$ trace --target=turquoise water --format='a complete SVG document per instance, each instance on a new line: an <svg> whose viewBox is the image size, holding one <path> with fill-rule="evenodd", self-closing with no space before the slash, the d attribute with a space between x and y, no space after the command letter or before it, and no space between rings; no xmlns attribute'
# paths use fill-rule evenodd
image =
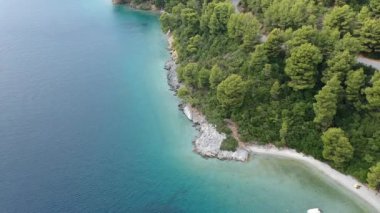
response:
<svg viewBox="0 0 380 213"><path fill-rule="evenodd" d="M111 5L109 0L75 0L58 1L36 0L0 0L0 212L305 212L308 208L319 207L328 212L369 212L365 204L328 179L304 165L290 160L257 155L248 164L204 159L193 153L191 141L196 134L190 123L177 108L178 100L169 92L163 65L168 56L166 39L160 31L157 16L147 13L133 11Z"/></svg>

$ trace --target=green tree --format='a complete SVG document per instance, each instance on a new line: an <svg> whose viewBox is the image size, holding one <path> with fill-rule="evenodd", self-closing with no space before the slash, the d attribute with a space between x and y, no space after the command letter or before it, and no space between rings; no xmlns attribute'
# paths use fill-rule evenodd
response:
<svg viewBox="0 0 380 213"><path fill-rule="evenodd" d="M378 190L380 189L380 162L378 162L378 163L370 168L368 173L367 176L367 180L369 187L373 189Z"/></svg>
<svg viewBox="0 0 380 213"><path fill-rule="evenodd" d="M173 25L172 21L173 23L173 18L171 14L165 12L161 14L160 19L161 27L164 32L167 32L171 29L169 28Z"/></svg>
<svg viewBox="0 0 380 213"><path fill-rule="evenodd" d="M228 22L228 33L229 37L237 41L238 41L239 44L243 44L243 46L250 47L257 41L259 29L260 25L256 18L250 13L241 13L237 14L232 14Z"/></svg>
<svg viewBox="0 0 380 213"><path fill-rule="evenodd" d="M181 66L178 70L178 72L180 80L183 80L186 85L192 86L196 86L197 84L197 78L199 67L197 63L188 63L187 65L183 66Z"/></svg>
<svg viewBox="0 0 380 213"><path fill-rule="evenodd" d="M270 29L277 28L284 29L289 28L293 28L295 29L300 27L303 25L314 25L316 22L318 9L315 4L313 0L274 0L270 6L265 10L264 15L264 22L266 27Z"/></svg>
<svg viewBox="0 0 380 213"><path fill-rule="evenodd" d="M181 0L167 0L165 3L165 10L169 12L173 12L173 8L178 5L183 3L183 1Z"/></svg>
<svg viewBox="0 0 380 213"><path fill-rule="evenodd" d="M172 15L171 22L171 27L174 29L181 27L181 13L183 8L184 10L185 6L183 4L179 3L180 4L176 4L174 7L173 6L170 14Z"/></svg>
<svg viewBox="0 0 380 213"><path fill-rule="evenodd" d="M247 8L249 11L253 11L254 14L260 17L262 17L262 15L273 2L273 0L241 0L240 2L243 7L243 8Z"/></svg>
<svg viewBox="0 0 380 213"><path fill-rule="evenodd" d="M302 44L309 43L316 45L317 41L318 31L314 28L311 26L303 26L303 27L293 32L291 36L291 39L286 42L288 49L292 50L293 48L301 46Z"/></svg>
<svg viewBox="0 0 380 213"><path fill-rule="evenodd" d="M326 15L323 23L325 27L334 28L338 29L341 33L341 37L347 33L353 33L355 22L355 14L353 10L347 5L345 5L341 7L335 7L328 13Z"/></svg>
<svg viewBox="0 0 380 213"><path fill-rule="evenodd" d="M215 6L215 3L211 2L213 3L206 4L205 3L204 8L200 18L200 29L204 32L208 32L208 27L211 17L213 11Z"/></svg>
<svg viewBox="0 0 380 213"><path fill-rule="evenodd" d="M196 34L198 31L199 23L198 16L195 10L188 8L186 8L181 10L181 21L182 27L181 25L182 30L181 33L190 36Z"/></svg>
<svg viewBox="0 0 380 213"><path fill-rule="evenodd" d="M281 86L278 80L276 80L272 85L270 92L271 96L273 99L277 99L279 97L280 93Z"/></svg>
<svg viewBox="0 0 380 213"><path fill-rule="evenodd" d="M380 53L380 19L369 19L365 20L359 32L360 38L364 47L365 47L366 52L379 53Z"/></svg>
<svg viewBox="0 0 380 213"><path fill-rule="evenodd" d="M352 68L355 62L355 56L351 54L348 50L346 50L342 52L339 52L329 60L327 62L328 66L327 70L324 71L322 79L322 82L326 82L330 80L333 76L337 75L340 81L343 81L346 75Z"/></svg>
<svg viewBox="0 0 380 213"><path fill-rule="evenodd" d="M365 81L365 76L364 71L363 69L359 69L357 70L348 72L347 77L345 82L346 86L345 92L347 100L355 104L359 102L361 93L361 90L364 85Z"/></svg>
<svg viewBox="0 0 380 213"><path fill-rule="evenodd" d="M202 39L200 35L196 35L190 38L186 49L189 54L193 54L197 52L200 47L201 47Z"/></svg>
<svg viewBox="0 0 380 213"><path fill-rule="evenodd" d="M371 79L371 82L372 86L365 89L366 98L370 107L370 108L375 109L380 107L380 72L376 72Z"/></svg>
<svg viewBox="0 0 380 213"><path fill-rule="evenodd" d="M331 56L335 50L336 47L335 47L340 38L340 33L337 29L325 28L321 29L323 30L318 31L317 38L317 45L321 50L321 51L325 58L327 58L331 57Z"/></svg>
<svg viewBox="0 0 380 213"><path fill-rule="evenodd" d="M276 28L277 29L273 29L268 36L267 40L264 44L264 47L267 54L268 58L273 59L278 58L282 50L283 38L283 33L280 29Z"/></svg>
<svg viewBox="0 0 380 213"><path fill-rule="evenodd" d="M328 130L324 132L321 138L322 138L323 144L323 151L322 153L324 158L328 160L331 160L335 166L339 167L343 166L344 163L347 162L352 159L354 150L343 130L339 128L329 128Z"/></svg>
<svg viewBox="0 0 380 213"><path fill-rule="evenodd" d="M214 65L211 70L210 74L209 81L211 88L216 89L219 84L220 83L224 80L226 75L223 72L218 65Z"/></svg>
<svg viewBox="0 0 380 213"><path fill-rule="evenodd" d="M326 128L330 126L334 117L336 113L339 95L342 89L341 90L340 82L337 76L332 77L327 83L318 93L315 97L316 101L313 105L314 110L315 114L314 122L322 126L322 128Z"/></svg>
<svg viewBox="0 0 380 213"><path fill-rule="evenodd" d="M210 18L210 20L208 26L209 29L211 34L219 34L223 33L227 31L227 24L229 19L231 15L234 11L233 5L230 3L217 3Z"/></svg>
<svg viewBox="0 0 380 213"><path fill-rule="evenodd" d="M186 86L182 86L178 89L177 93L178 97L182 99L186 99L186 98L190 93L190 92Z"/></svg>
<svg viewBox="0 0 380 213"><path fill-rule="evenodd" d="M345 81L346 87L346 99L352 103L357 104L355 103L361 104L359 103L361 92L361 90L364 85L365 81L364 83L365 78L364 71L363 69L359 69L357 70L348 72L346 82Z"/></svg>
<svg viewBox="0 0 380 213"><path fill-rule="evenodd" d="M289 76L291 81L287 84L295 90L301 90L310 89L314 87L316 82L317 66L322 61L322 57L321 53L317 47L309 43L307 43L295 48L291 51L291 55L286 61L285 73Z"/></svg>
<svg viewBox="0 0 380 213"><path fill-rule="evenodd" d="M367 6L363 6L357 16L360 26L361 25L368 19L371 18L371 14L370 10Z"/></svg>
<svg viewBox="0 0 380 213"><path fill-rule="evenodd" d="M286 144L286 139L289 129L288 121L287 119L283 119L283 120L281 124L281 129L279 131L280 140L279 144L283 146Z"/></svg>
<svg viewBox="0 0 380 213"><path fill-rule="evenodd" d="M207 69L204 68L200 70L198 74L198 88L207 88L209 85L210 71Z"/></svg>
<svg viewBox="0 0 380 213"><path fill-rule="evenodd" d="M372 14L375 18L380 18L380 1L376 0L370 0L369 5L370 10Z"/></svg>
<svg viewBox="0 0 380 213"><path fill-rule="evenodd" d="M229 109L235 109L239 107L243 104L244 96L245 98L246 87L246 83L242 80L241 76L234 74L232 74L219 84L217 88L217 98L218 100L224 108Z"/></svg>
<svg viewBox="0 0 380 213"><path fill-rule="evenodd" d="M339 53L340 52L344 52L342 51L348 50L351 55L355 55L359 53L359 52L363 50L363 47L361 42L359 38L354 37L349 33L347 33L343 38L337 41L334 48L335 48L335 52Z"/></svg>
<svg viewBox="0 0 380 213"><path fill-rule="evenodd" d="M259 44L261 45L257 45L255 50L251 55L250 61L249 64L250 69L254 72L259 72L264 68L265 64L269 63L269 60L266 48L265 49L265 44Z"/></svg>

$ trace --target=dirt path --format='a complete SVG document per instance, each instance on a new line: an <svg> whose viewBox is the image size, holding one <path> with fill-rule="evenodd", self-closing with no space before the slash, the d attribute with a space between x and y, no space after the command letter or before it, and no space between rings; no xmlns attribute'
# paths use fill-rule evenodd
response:
<svg viewBox="0 0 380 213"><path fill-rule="evenodd" d="M240 135L238 131L238 125L230 119L225 119L226 124L227 122L227 127L232 131L232 135L234 139L238 141L239 147L240 148L244 148L245 150L246 146L245 142L240 139Z"/></svg>
<svg viewBox="0 0 380 213"><path fill-rule="evenodd" d="M364 64L368 66L370 66L378 70L380 70L380 60L378 60L367 58L361 55L360 54L357 58L357 61Z"/></svg>
<svg viewBox="0 0 380 213"><path fill-rule="evenodd" d="M239 4L239 0L231 0L233 5L234 5L236 13L239 13L238 4Z"/></svg>

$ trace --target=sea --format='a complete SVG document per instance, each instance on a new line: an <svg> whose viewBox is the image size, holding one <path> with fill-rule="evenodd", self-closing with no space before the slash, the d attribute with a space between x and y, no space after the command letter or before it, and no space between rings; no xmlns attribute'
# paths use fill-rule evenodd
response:
<svg viewBox="0 0 380 213"><path fill-rule="evenodd" d="M108 0L70 0L60 1L38 0L0 0L0 212L8 213L99 212L192 212L229 213L252 212L275 213L279 212L303 213L312 208L319 208L327 212L348 213L375 212L369 205L323 174L307 165L293 160L263 155L253 155L247 163L224 161L203 158L192 151L192 142L197 134L192 124L178 109L179 101L168 88L164 67L165 61L169 59L166 36L160 29L159 16L155 13L136 11L123 6L115 6Z"/></svg>

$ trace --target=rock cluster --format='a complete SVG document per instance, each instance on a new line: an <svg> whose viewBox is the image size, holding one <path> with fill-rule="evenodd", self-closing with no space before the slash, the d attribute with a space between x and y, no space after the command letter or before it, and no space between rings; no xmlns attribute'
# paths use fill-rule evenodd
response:
<svg viewBox="0 0 380 213"><path fill-rule="evenodd" d="M167 78L169 86L172 91L177 91L180 87L180 83L179 83L176 70L177 66L175 62L172 57L165 63L165 68L167 71Z"/></svg>
<svg viewBox="0 0 380 213"><path fill-rule="evenodd" d="M249 156L249 152L241 147L234 152L230 151L224 151L219 149L224 139L226 139L226 135L223 133L219 133L216 129L212 124L208 123L204 115L203 115L189 104L181 104L180 107L184 113L195 125L200 134L197 137L194 142L194 151L205 157L216 158L224 160L228 160L247 161ZM173 41L172 36L168 33L169 48L171 51L171 58L166 62L165 67L167 71L167 75L168 83L171 89L176 92L180 88L181 84L178 79L176 70L177 66L175 62L177 56L175 52L172 47Z"/></svg>
<svg viewBox="0 0 380 213"><path fill-rule="evenodd" d="M226 135L224 133L220 133L216 130L215 126L211 124L206 120L205 116L200 113L199 111L192 107L188 104L183 105L183 110L185 114L196 126L199 133L198 137L194 140L194 151L205 157L209 157L216 158L223 160L228 160L247 161L249 156L249 152L242 148L238 148L235 152L229 151L224 151L219 149L224 139L226 139Z"/></svg>
<svg viewBox="0 0 380 213"><path fill-rule="evenodd" d="M181 85L178 79L177 72L176 73L177 65L176 63L177 55L173 47L173 41L174 43L173 36L171 36L170 31L167 34L168 41L169 45L168 48L170 52L171 57L170 58L165 64L165 67L164 67L167 71L167 77L168 83L172 91L176 92L180 87Z"/></svg>

